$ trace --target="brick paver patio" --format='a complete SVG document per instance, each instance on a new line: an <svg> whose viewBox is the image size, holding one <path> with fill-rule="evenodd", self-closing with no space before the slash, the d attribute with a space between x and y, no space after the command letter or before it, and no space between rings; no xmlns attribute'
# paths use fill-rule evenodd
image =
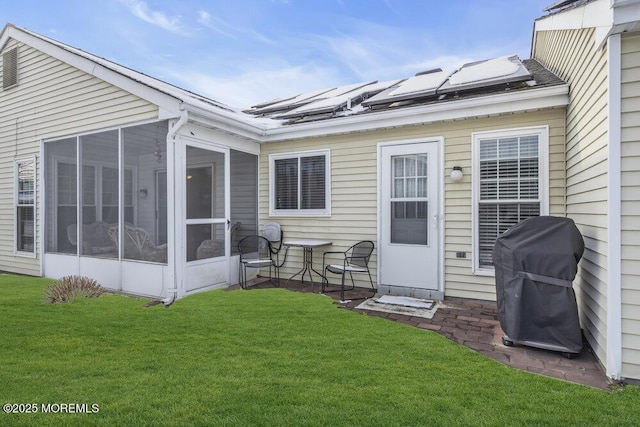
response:
<svg viewBox="0 0 640 427"><path fill-rule="evenodd" d="M363 299L354 299L371 296L371 291L357 288L347 293L346 298L355 298L346 304L339 301L340 292L329 292L325 294L336 300L335 304L343 308L407 324L421 329L433 331L451 340L512 367L601 389L609 389L610 383L590 348L585 344L581 353L570 359L563 357L561 353L523 346L506 347L502 342L503 332L500 326L496 303L456 299L447 299L441 303L432 319L399 314L357 309ZM288 288L293 291L304 292L312 292L311 284L292 281ZM264 279L257 279L249 283L250 288L263 288L272 286ZM317 283L312 291L318 293L321 289ZM238 289L237 285L228 289Z"/></svg>

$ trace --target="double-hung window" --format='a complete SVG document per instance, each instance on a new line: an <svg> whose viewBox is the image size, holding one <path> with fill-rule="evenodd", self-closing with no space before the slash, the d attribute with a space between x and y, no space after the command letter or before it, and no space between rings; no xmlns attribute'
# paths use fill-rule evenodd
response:
<svg viewBox="0 0 640 427"><path fill-rule="evenodd" d="M269 156L270 183L270 215L313 216L330 216L331 212L330 205L330 150L319 150L315 151L281 154L274 154Z"/></svg>
<svg viewBox="0 0 640 427"><path fill-rule="evenodd" d="M548 186L548 127L542 127L492 132L473 133L474 157L474 270L478 273L493 273L492 254L496 239L507 230L521 221L528 218L548 214L547 190Z"/></svg>
<svg viewBox="0 0 640 427"><path fill-rule="evenodd" d="M15 249L16 253L30 256L35 256L35 183L36 177L35 162L35 158L30 158L15 161L15 213L16 217L15 238Z"/></svg>

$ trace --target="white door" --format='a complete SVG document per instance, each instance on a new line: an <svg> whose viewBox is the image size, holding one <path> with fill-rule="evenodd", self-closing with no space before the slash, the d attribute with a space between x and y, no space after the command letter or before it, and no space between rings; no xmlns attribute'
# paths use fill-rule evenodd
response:
<svg viewBox="0 0 640 427"><path fill-rule="evenodd" d="M380 223L379 262L380 284L387 286L417 288L431 290L438 290L440 244L438 224L439 185L438 162L439 164L438 142L381 146L380 177Z"/></svg>
<svg viewBox="0 0 640 427"><path fill-rule="evenodd" d="M185 147L184 180L182 184L184 205L184 243L182 256L186 263L185 289L187 292L199 289L228 283L229 275L229 258L230 254L229 227L230 208L229 203L230 187L228 150L223 148L213 148L190 140Z"/></svg>

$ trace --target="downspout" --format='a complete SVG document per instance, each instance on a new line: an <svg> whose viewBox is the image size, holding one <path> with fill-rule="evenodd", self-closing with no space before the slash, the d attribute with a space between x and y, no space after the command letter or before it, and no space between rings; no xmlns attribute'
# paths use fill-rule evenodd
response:
<svg viewBox="0 0 640 427"><path fill-rule="evenodd" d="M622 68L621 59L622 51L620 34L613 34L607 40L608 60L607 58L609 80L608 87L609 128L608 159L609 164L608 173L608 195L609 205L607 215L607 243L608 247L607 264L607 297L606 326L607 330L606 343L606 373L612 380L620 380L622 376L622 246L621 238L622 234L621 214L622 210L621 179L621 132L622 120L621 97Z"/></svg>
<svg viewBox="0 0 640 427"><path fill-rule="evenodd" d="M167 297L161 301L165 307L169 307L176 300L178 291L176 279L177 263L176 258L175 225L175 214L172 215L174 227L174 236L171 240L173 241L169 249L173 255L171 258L173 274L172 288L167 289ZM167 151L171 146L171 152L175 154L175 138L178 132L188 121L188 113L186 110L182 109L180 117L176 123L169 128L166 139L167 147ZM168 180L170 184L166 190L172 194L175 194L175 155L167 155L167 162L170 158L174 165L171 169L174 171L173 176ZM169 174L166 175L169 179Z"/></svg>

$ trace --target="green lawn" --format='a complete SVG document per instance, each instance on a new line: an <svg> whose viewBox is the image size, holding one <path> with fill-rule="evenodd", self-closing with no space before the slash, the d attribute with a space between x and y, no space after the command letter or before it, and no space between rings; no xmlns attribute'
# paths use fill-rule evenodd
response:
<svg viewBox="0 0 640 427"><path fill-rule="evenodd" d="M630 387L611 393L511 369L428 331L337 308L328 297L276 289L226 292L212 291L180 300L167 309L161 306L142 307L147 300L111 295L54 305L45 304L43 292L49 280L0 275L0 403L37 404L38 414L0 414L0 425L355 425L359 426L388 425L418 426L433 425L623 425L636 426L640 421L640 388ZM43 405L65 403L98 404L98 412L42 414Z"/></svg>

